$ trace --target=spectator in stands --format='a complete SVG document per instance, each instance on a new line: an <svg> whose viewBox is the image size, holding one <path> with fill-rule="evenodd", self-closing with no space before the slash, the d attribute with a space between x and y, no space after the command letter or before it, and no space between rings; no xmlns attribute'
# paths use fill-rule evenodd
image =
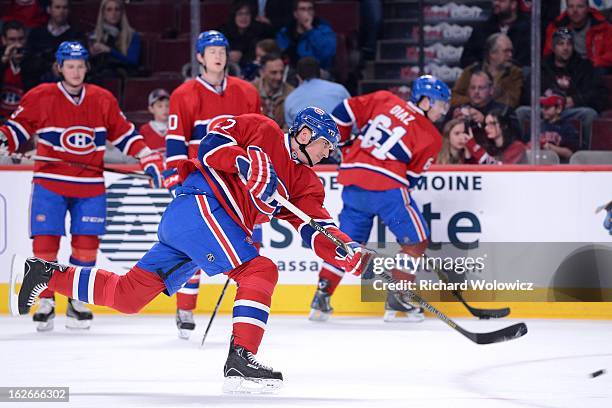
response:
<svg viewBox="0 0 612 408"><path fill-rule="evenodd" d="M160 88L152 91L148 96L148 110L153 115L153 119L139 128L139 132L143 137L146 144L150 149L165 153L166 147L165 138L168 129L169 101L170 95L166 90Z"/></svg>
<svg viewBox="0 0 612 408"><path fill-rule="evenodd" d="M278 32L283 27L287 26L291 23L292 19L293 5L292 1L286 0L249 0L251 7L255 10L257 10L256 15L257 15L256 20L262 23L268 24L272 26L274 32Z"/></svg>
<svg viewBox="0 0 612 408"><path fill-rule="evenodd" d="M46 10L49 15L48 23L44 26L38 27L31 30L28 36L27 45L27 57L24 63L28 71L32 72L32 76L36 79L34 83L25 85L26 91L42 82L55 82L59 80L59 73L55 64L55 52L60 44L65 41L76 41L83 42L83 35L71 26L68 20L70 11L69 0L51 0Z"/></svg>
<svg viewBox="0 0 612 408"><path fill-rule="evenodd" d="M328 70L332 67L333 61L336 51L336 35L329 24L315 16L314 0L294 0L294 19L291 24L281 29L277 34L276 38L279 46L289 59L290 65L294 67L299 59L303 57L310 56L316 58L323 69Z"/></svg>
<svg viewBox="0 0 612 408"><path fill-rule="evenodd" d="M463 164L466 160L466 151L465 146L470 137L467 130L466 122L462 119L452 119L444 125L442 146L436 162L439 164Z"/></svg>
<svg viewBox="0 0 612 408"><path fill-rule="evenodd" d="M17 21L8 21L2 26L1 35L1 39L2 47L0 51L1 58L0 63L0 118L7 118L18 106L25 90L24 82L24 77L21 66L25 56L25 47L26 43L25 28L23 24Z"/></svg>
<svg viewBox="0 0 612 408"><path fill-rule="evenodd" d="M305 57L300 59L297 65L297 74L299 85L286 99L284 104L285 118L285 123L292 123L297 113L302 109L309 106L317 106L327 112L332 112L334 108L350 95L346 88L340 84L321 79L321 71L319 63L314 57Z"/></svg>
<svg viewBox="0 0 612 408"><path fill-rule="evenodd" d="M474 63L465 68L455 83L452 91L451 106L455 107L468 103L469 101L468 91L471 74L477 70L483 70L489 73L493 80L493 99L498 102L515 108L519 103L523 81L523 77L522 70L511 62L513 53L513 46L508 36L502 33L495 33L488 38L485 44L485 53L484 61Z"/></svg>
<svg viewBox="0 0 612 408"><path fill-rule="evenodd" d="M594 67L602 70L602 72L609 72L612 65L612 26L598 10L589 7L588 0L567 0L567 10L562 13L552 22L547 27L544 51L544 55L549 57L553 52L553 38L554 34L559 28L566 27L572 31L574 35L574 52L584 59L585 58L590 60Z"/></svg>
<svg viewBox="0 0 612 408"><path fill-rule="evenodd" d="M510 39L514 47L514 57L518 66L523 67L530 67L530 20L529 15L520 11L517 0L492 0L492 14L487 21L475 26L469 39L464 46L464 48L460 63L463 68L481 60L483 55L486 40L492 34L500 32L505 33Z"/></svg>
<svg viewBox="0 0 612 408"><path fill-rule="evenodd" d="M563 111L565 103L565 97L557 93L551 93L547 96L540 97L541 111L542 117L540 139L540 148L544 150L550 150L556 153L560 158L562 163L568 163L572 154L579 149L579 136L574 126L568 120L560 118Z"/></svg>
<svg viewBox="0 0 612 408"><path fill-rule="evenodd" d="M481 127L484 127L485 116L494 109L509 111L511 116L513 112L511 108L494 100L493 97L494 93L493 80L490 74L483 70L474 70L471 75L468 90L468 100L466 104L456 107L450 112L453 118L460 118L472 122Z"/></svg>
<svg viewBox="0 0 612 408"><path fill-rule="evenodd" d="M230 18L228 22L218 29L228 38L230 44L229 61L238 64L243 67L255 58L255 46L258 41L265 38L274 38L274 32L269 24L262 23L254 19L255 10L251 5L249 0L237 0L232 6Z"/></svg>
<svg viewBox="0 0 612 408"><path fill-rule="evenodd" d="M285 69L285 65L280 54L266 54L261 59L260 77L253 81L253 84L258 91L262 102L262 113L267 116L273 119L282 129L286 131L292 122L285 123L284 107L284 103L288 95L292 92L294 88L283 80Z"/></svg>
<svg viewBox="0 0 612 408"><path fill-rule="evenodd" d="M261 65L261 59L264 55L269 54L280 54L281 52L279 47L274 39L264 39L257 42L255 48L255 58L243 67L242 72L242 78L248 81L252 81L256 78L259 77Z"/></svg>
<svg viewBox="0 0 612 408"><path fill-rule="evenodd" d="M542 61L541 88L544 93L554 92L565 95L565 109L561 114L562 119L579 120L582 126L582 144L581 148L588 149L592 123L597 116L597 110L601 109L607 97L606 89L600 85L600 79L594 70L592 64L587 60L581 58L573 52L573 32L565 27L557 30L553 36L552 48L553 53ZM521 124L529 120L530 112L530 107L521 107L516 110Z"/></svg>
<svg viewBox="0 0 612 408"><path fill-rule="evenodd" d="M515 164L525 160L526 146L518 140L519 134L508 108L504 109L493 109L485 116L485 141L479 140L475 137L470 137L466 143L467 156L469 156L466 162L482 164Z"/></svg>
<svg viewBox="0 0 612 408"><path fill-rule="evenodd" d="M123 0L101 0L96 27L90 38L89 50L91 54L90 62L92 67L92 78L115 77L124 77L129 74L134 74L139 64L141 49L141 41L139 33L132 28L128 21Z"/></svg>
<svg viewBox="0 0 612 408"><path fill-rule="evenodd" d="M28 29L43 26L47 21L48 17L45 11L45 5L46 1L42 0L31 0L27 1L21 0L12 0L11 3L5 13L3 14L2 21L6 22L15 20L23 24Z"/></svg>

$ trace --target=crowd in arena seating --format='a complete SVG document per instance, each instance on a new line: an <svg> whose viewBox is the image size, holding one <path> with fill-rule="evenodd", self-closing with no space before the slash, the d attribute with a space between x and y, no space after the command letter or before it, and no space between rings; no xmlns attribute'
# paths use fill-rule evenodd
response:
<svg viewBox="0 0 612 408"><path fill-rule="evenodd" d="M163 105L164 99L151 96L170 93L189 73L189 52L185 52L183 79L177 69L160 75L151 64L150 31L140 32L138 24L131 25L129 16L141 21L126 8L147 1L103 0L97 2L85 0L94 16L85 27L71 25L71 8L79 2L66 0L40 0L29 2L3 0L4 10L1 23L0 74L0 118L6 118L18 105L22 95L37 84L57 81L59 77L54 63L54 51L63 40L78 40L88 47L91 59L88 81L105 86L115 94L131 119L150 133L164 135L163 115L156 105ZM531 28L529 4L522 0L491 0L491 16L475 25L460 57L461 73L454 83L450 110L440 128L443 132L444 146L439 158L440 163L507 163L526 162L526 150L531 148L530 123ZM263 112L286 130L298 110L308 105L317 105L329 111L350 94L340 81L347 79L337 69L345 41L325 18L318 17L315 0L226 0L226 21L202 22L224 33L230 42L229 59L230 73L252 82L260 94ZM539 148L556 154L566 164L574 152L597 146L612 146L612 133L602 134L602 121L612 129L612 100L605 85L612 84L612 25L604 13L589 6L588 0L560 0L546 3L543 12L541 88L541 131ZM360 1L362 20L368 26L352 34L361 45L362 61L374 58L376 38L381 29L382 0ZM173 32L174 28L160 27L155 38L189 47L188 34ZM139 80L151 75L162 82L140 86ZM148 112L155 117L149 121Z"/></svg>

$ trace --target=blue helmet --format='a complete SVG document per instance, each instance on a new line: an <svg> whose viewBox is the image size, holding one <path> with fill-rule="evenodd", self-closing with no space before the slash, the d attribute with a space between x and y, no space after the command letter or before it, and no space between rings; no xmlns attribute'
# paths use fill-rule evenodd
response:
<svg viewBox="0 0 612 408"><path fill-rule="evenodd" d="M336 149L338 145L340 137L339 131L336 123L331 116L320 108L311 106L300 110L297 114L292 125L289 130L289 135L295 137L304 127L308 127L313 132L309 143L303 144L298 142L300 150L304 153L311 167L315 165L306 150L306 146L311 143L320 138L324 138Z"/></svg>
<svg viewBox="0 0 612 408"><path fill-rule="evenodd" d="M291 135L297 134L306 125L312 132L310 143L322 137L326 139L334 148L334 149L338 147L339 139L339 131L336 123L328 113L317 107L311 107L307 107L298 112L289 131Z"/></svg>
<svg viewBox="0 0 612 408"><path fill-rule="evenodd" d="M58 65L62 66L65 60L82 60L87 61L89 56L89 52L81 43L74 41L64 41L59 45L55 55Z"/></svg>
<svg viewBox="0 0 612 408"><path fill-rule="evenodd" d="M225 36L221 32L214 30L208 30L200 33L197 39L195 48L198 54L202 54L207 47L212 46L220 46L225 47L229 49L229 42Z"/></svg>
<svg viewBox="0 0 612 408"><path fill-rule="evenodd" d="M431 75L422 75L413 81L410 99L411 102L416 104L420 101L422 97L428 97L432 103L437 100L447 103L450 103L451 92L448 86L442 81Z"/></svg>

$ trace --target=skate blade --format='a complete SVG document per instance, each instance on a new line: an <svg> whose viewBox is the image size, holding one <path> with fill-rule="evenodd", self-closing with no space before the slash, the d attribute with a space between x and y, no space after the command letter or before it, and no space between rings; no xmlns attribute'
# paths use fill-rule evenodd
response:
<svg viewBox="0 0 612 408"><path fill-rule="evenodd" d="M283 381L278 379L265 379L241 377L237 377L226 377L223 387L223 392L231 394L273 394L278 392L283 385Z"/></svg>
<svg viewBox="0 0 612 408"><path fill-rule="evenodd" d="M184 340L188 340L193 332L193 330L182 329L178 329L178 336L179 338Z"/></svg>
<svg viewBox="0 0 612 408"><path fill-rule="evenodd" d="M46 322L38 322L36 329L39 332L45 332L52 331L54 328L54 323L53 319L50 319Z"/></svg>
<svg viewBox="0 0 612 408"><path fill-rule="evenodd" d="M308 319L311 321L320 322L324 322L328 321L331 315L331 313L327 313L319 310L313 309L311 309Z"/></svg>
<svg viewBox="0 0 612 408"><path fill-rule="evenodd" d="M383 318L384 322L388 322L395 323L393 322L406 323L418 323L424 321L424 315L420 313L413 313L397 311L390 310L386 310Z"/></svg>
<svg viewBox="0 0 612 408"><path fill-rule="evenodd" d="M12 316L18 316L20 315L18 306L19 290L21 288L17 288L17 284L23 282L25 262L27 260L22 256L14 254L11 261L11 266L9 284L9 311Z"/></svg>
<svg viewBox="0 0 612 408"><path fill-rule="evenodd" d="M66 320L65 326L67 329L78 330L86 330L90 329L92 319L86 320L78 320L75 318L71 317L67 317Z"/></svg>

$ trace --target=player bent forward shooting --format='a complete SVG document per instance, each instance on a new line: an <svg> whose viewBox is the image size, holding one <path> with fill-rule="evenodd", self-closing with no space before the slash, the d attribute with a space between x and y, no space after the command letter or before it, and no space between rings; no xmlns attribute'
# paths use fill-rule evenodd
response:
<svg viewBox="0 0 612 408"><path fill-rule="evenodd" d="M160 293L172 295L190 278L195 267L200 267L208 275L226 274L237 282L238 287L233 310L233 329L228 357L224 369L225 382L224 390L230 392L266 392L282 386L282 374L258 362L255 358L265 330L272 296L278 277L277 266L269 259L260 255L250 239L253 226L262 213L269 219L276 217L288 221L318 256L327 261L333 261L349 273L360 274L362 253L361 247L338 229L323 206L324 189L312 167L337 147L339 135L337 126L329 115L317 107L308 107L299 112L287 136L270 118L257 114L247 114L229 118L215 126L200 143L197 159L185 160L179 164L178 169L182 184L177 191L177 196L166 209L158 229L158 241L124 277L102 269L69 267L33 258L27 259L24 272L14 265L11 275L11 310L13 314L27 314L39 293L47 288L88 303L108 306L125 313L136 313ZM352 253L341 250L309 225L277 204L273 196L278 192L348 245ZM17 276L23 273L23 283L18 295L14 292Z"/></svg>

